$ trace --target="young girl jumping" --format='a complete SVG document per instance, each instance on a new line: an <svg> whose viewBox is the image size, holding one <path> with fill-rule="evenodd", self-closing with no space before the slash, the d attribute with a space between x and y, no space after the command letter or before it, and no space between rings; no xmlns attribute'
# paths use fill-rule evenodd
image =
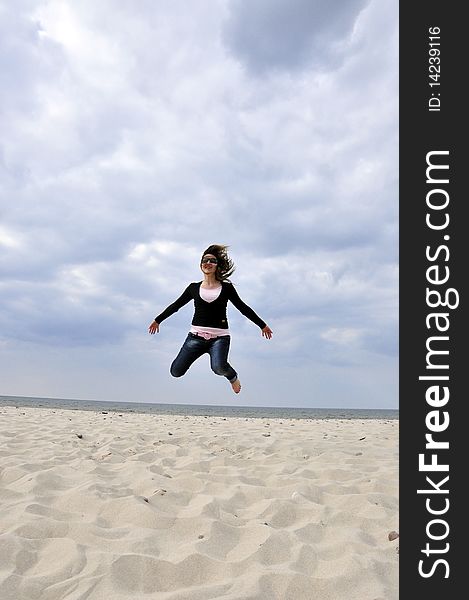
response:
<svg viewBox="0 0 469 600"><path fill-rule="evenodd" d="M230 383L234 392L239 394L241 386L237 373L228 362L228 356L230 344L230 335L226 312L228 300L246 317L260 327L263 338L271 339L272 331L260 317L246 304L240 298L234 286L228 279L235 269L234 265L227 252L227 245L210 245L202 255L200 267L204 276L203 281L189 284L180 297L159 314L149 326L149 334L158 333L161 322L173 314L193 299L195 309L191 328L183 345L169 370L174 377L182 377L196 359L208 352L210 358L211 369L218 375L226 377Z"/></svg>

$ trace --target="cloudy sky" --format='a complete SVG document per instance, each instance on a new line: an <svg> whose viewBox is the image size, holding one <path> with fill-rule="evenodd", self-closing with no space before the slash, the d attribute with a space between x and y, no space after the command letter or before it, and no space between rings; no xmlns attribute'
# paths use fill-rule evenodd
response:
<svg viewBox="0 0 469 600"><path fill-rule="evenodd" d="M3 0L0 11L0 394L150 402L275 406L396 408L398 384L398 0L90 0ZM243 391L236 397L226 381L210 372L207 355L199 360L183 379L172 379L168 368L187 334L193 311L189 304L162 324L159 335L147 335L148 324L192 282L200 280L199 257L210 243L228 243L237 268L232 278L241 296L275 331L270 342L261 337L259 328L228 306L232 341L230 360L241 376Z"/></svg>

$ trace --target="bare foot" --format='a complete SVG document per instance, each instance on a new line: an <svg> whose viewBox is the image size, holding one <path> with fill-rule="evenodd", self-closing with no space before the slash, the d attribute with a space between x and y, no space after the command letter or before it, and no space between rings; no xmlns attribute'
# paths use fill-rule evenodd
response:
<svg viewBox="0 0 469 600"><path fill-rule="evenodd" d="M233 390L236 394L240 392L241 388L241 384L238 378L235 381L231 383Z"/></svg>

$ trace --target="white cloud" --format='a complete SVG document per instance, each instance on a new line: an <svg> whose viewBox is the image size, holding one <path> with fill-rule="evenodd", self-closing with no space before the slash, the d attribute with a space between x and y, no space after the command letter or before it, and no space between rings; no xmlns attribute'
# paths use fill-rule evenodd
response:
<svg viewBox="0 0 469 600"><path fill-rule="evenodd" d="M334 344L337 344L341 346L348 346L349 348L354 345L359 341L361 337L363 332L359 330L350 328L332 328L323 332L320 337L325 340Z"/></svg>

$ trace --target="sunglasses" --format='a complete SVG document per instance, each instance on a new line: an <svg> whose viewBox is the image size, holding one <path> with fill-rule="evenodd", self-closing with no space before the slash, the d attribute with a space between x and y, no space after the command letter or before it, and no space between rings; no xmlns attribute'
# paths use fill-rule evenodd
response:
<svg viewBox="0 0 469 600"><path fill-rule="evenodd" d="M213 264L217 264L218 262L216 258L202 258L201 263L201 264L205 264L209 263Z"/></svg>

